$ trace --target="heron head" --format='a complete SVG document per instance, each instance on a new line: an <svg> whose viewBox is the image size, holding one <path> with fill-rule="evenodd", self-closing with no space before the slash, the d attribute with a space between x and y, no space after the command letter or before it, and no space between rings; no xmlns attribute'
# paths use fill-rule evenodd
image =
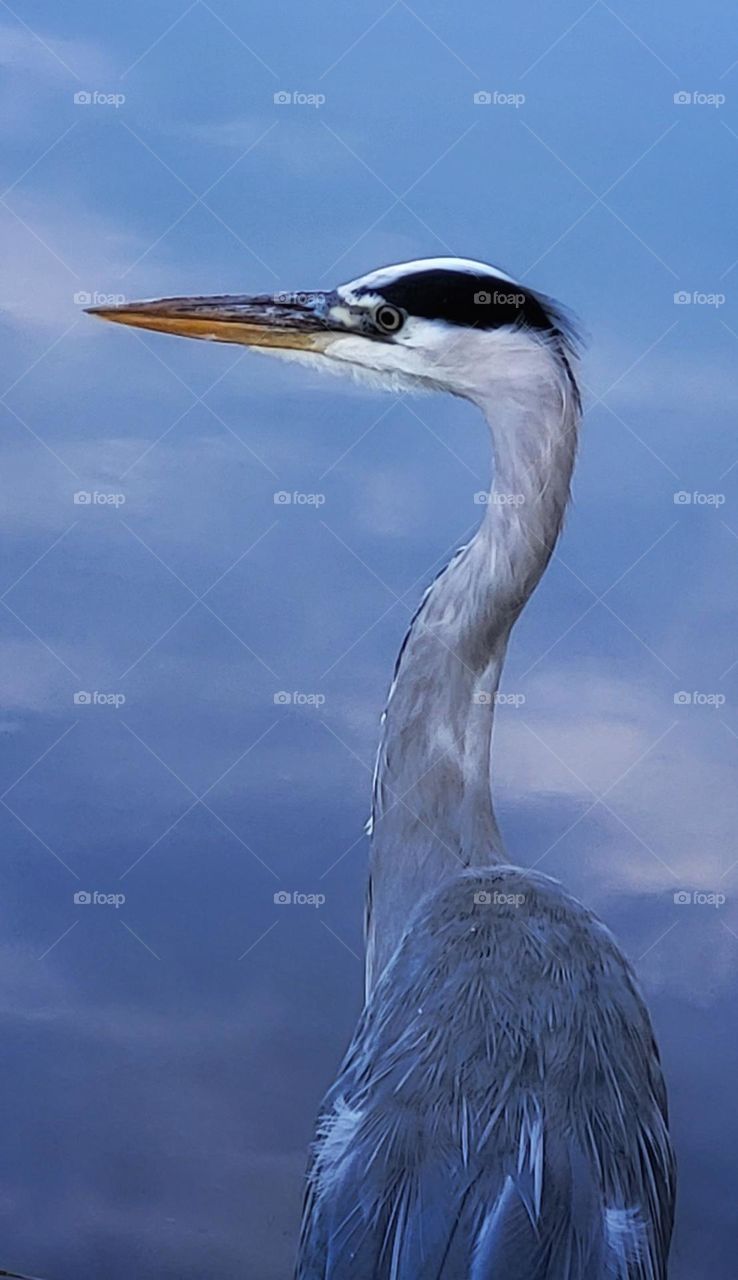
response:
<svg viewBox="0 0 738 1280"><path fill-rule="evenodd" d="M521 357L532 356L541 366L566 363L572 349L572 332L568 321L551 300L518 283L495 267L471 260L451 257L419 260L382 268L332 289L270 294L172 298L91 309L92 313L110 321L183 336L245 345L282 358L294 359L337 372L346 371L380 386L396 390L442 389L473 399L497 375L509 377Z"/></svg>

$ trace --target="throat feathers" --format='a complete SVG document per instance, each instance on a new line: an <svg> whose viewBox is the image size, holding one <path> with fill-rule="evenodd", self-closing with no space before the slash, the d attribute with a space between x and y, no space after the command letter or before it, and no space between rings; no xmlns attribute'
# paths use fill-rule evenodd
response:
<svg viewBox="0 0 738 1280"><path fill-rule="evenodd" d="M400 650L384 716L376 768L371 821L370 879L367 912L367 988L368 992L400 941L406 922L422 896L446 877L467 868L506 861L492 803L490 763L494 710L508 641L513 626L540 579L556 546L568 501L577 445L580 402L567 357L555 343L537 341L512 331L501 353L498 333L494 353L469 395L484 415L490 429L495 477L479 530L427 590Z"/></svg>

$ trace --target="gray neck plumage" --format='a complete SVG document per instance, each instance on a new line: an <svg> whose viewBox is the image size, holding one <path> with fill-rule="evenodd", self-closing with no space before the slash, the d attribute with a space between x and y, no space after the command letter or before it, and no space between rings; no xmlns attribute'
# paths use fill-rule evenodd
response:
<svg viewBox="0 0 738 1280"><path fill-rule="evenodd" d="M470 543L460 551L427 592L402 646L384 717L376 771L371 824L370 884L367 917L367 987L368 991L395 950L411 912L425 892L464 867L506 860L492 805L490 774L491 737L497 691L511 629L546 568L560 531L568 499L577 441L579 401L566 363L546 348L530 354L530 366L479 388L474 398L484 413L492 434L495 476L481 527Z"/></svg>

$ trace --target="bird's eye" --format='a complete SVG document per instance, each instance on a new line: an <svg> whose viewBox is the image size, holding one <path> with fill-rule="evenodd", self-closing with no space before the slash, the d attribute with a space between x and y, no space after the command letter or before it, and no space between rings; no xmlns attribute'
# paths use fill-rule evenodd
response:
<svg viewBox="0 0 738 1280"><path fill-rule="evenodd" d="M405 316L403 312L398 308L392 305L384 303L379 305L376 309L374 317L377 326L386 333L396 333L404 324Z"/></svg>

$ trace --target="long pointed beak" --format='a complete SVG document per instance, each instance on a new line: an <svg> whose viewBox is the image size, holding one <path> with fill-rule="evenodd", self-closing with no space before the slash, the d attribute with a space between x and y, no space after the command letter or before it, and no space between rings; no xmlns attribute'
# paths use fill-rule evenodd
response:
<svg viewBox="0 0 738 1280"><path fill-rule="evenodd" d="M322 291L312 291L307 293L243 296L182 297L90 308L87 312L112 322L181 336L260 347L280 347L320 352L325 350L340 329L340 324L330 324L329 313L336 295Z"/></svg>

